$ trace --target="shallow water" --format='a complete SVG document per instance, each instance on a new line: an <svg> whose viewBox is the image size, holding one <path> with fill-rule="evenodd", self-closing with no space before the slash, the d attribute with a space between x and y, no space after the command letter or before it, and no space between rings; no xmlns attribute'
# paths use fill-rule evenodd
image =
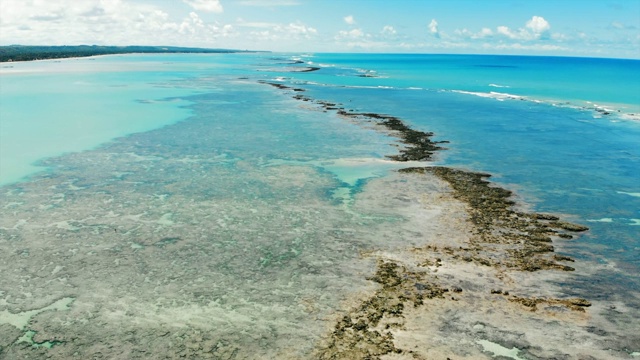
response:
<svg viewBox="0 0 640 360"><path fill-rule="evenodd" d="M372 286L365 278L375 264L359 254L377 245L394 244L376 234L381 225L400 221L401 217L369 215L345 209L364 179L382 176L391 168L381 155L392 151L385 136L359 127L315 109L300 109L297 102L261 84L223 75L148 83L147 87L168 87L182 92L180 104L171 98L157 99L151 106L168 104L192 116L174 124L155 123L156 130L132 134L96 148L41 160L49 170L34 175L27 181L3 186L1 231L3 274L0 286L2 303L8 310L0 320L7 339L36 330L35 343L82 341L74 347L53 346L50 355L65 356L76 350L82 357L99 352L112 357L112 351L100 349L110 343L121 343L132 332L145 331L123 344L120 353L152 348L180 353L182 347L197 343L222 357L285 354L296 357L308 355L347 295ZM73 299L68 308L50 312L46 308L61 298ZM25 322L10 321L20 315ZM25 309L41 309L32 314ZM120 133L133 131L125 127Z"/></svg>
<svg viewBox="0 0 640 360"><path fill-rule="evenodd" d="M386 178L398 165L384 159L395 152L396 140L363 125L350 122L314 104L291 99L291 94L257 82L268 79L304 88L309 97L340 103L351 110L394 114L419 129L436 132L436 140L450 140L449 149L438 155L437 163L493 172L500 183L518 190L522 200L534 209L565 214L593 228L587 236L560 246L562 251L581 258L576 277L557 277L566 294L591 297L594 287L608 290L598 297L630 310L615 319L620 329L635 329L629 320L638 310L638 243L632 219L638 218L637 153L638 124L614 118L594 118L594 111L519 100L499 100L437 89L408 76L410 69L398 80L396 67L360 55L348 58L349 66L326 67L310 74L275 70L292 66L289 55L231 54L217 55L118 56L36 63L18 63L2 72L1 111L15 121L2 121L2 156L32 152L9 163L1 159L0 238L3 277L0 282L1 351L37 351L61 358L94 356L145 357L144 350L160 354L197 354L216 358L307 357L344 308L343 302L374 287L366 278L375 268L374 260L361 254L421 245L421 234L406 225L415 206L398 191L405 185L367 189L367 181ZM314 62L341 64L340 57L325 55ZM375 71L384 78L361 78L363 69ZM382 200L357 206L373 192ZM399 89L399 85L423 89Z"/></svg>

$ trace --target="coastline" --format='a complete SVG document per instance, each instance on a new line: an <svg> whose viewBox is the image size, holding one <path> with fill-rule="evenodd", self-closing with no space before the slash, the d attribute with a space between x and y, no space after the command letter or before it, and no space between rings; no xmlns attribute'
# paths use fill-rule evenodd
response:
<svg viewBox="0 0 640 360"><path fill-rule="evenodd" d="M264 51L257 51L226 49L212 49L165 46L109 46L87 45L61 46L34 46L10 45L8 46L0 46L0 63L7 62L7 63L40 60L51 60L69 58L80 58L101 55L128 54L142 53L155 54L180 53L221 53L266 52Z"/></svg>

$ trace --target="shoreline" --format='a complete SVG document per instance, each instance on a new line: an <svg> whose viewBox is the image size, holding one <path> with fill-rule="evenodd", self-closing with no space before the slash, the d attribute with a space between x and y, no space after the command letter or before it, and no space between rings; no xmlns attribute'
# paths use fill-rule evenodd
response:
<svg viewBox="0 0 640 360"><path fill-rule="evenodd" d="M72 58L81 58L102 55L129 54L140 53L157 54L180 53L248 53L267 52L265 51L258 51L227 49L213 49L165 46L108 46L88 45L56 46L36 46L11 45L7 46L0 46L0 63L21 62L43 60L50 60Z"/></svg>

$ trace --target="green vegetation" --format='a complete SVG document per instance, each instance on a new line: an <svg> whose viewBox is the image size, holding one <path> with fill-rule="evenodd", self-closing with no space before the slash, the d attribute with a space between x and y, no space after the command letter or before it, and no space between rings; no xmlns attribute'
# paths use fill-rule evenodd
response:
<svg viewBox="0 0 640 360"><path fill-rule="evenodd" d="M104 46L90 45L68 46L32 46L13 45L9 46L0 46L0 62L17 61L23 61L77 57L83 57L99 55L116 54L141 53L226 53L249 52L240 50L195 48L181 47L149 46Z"/></svg>

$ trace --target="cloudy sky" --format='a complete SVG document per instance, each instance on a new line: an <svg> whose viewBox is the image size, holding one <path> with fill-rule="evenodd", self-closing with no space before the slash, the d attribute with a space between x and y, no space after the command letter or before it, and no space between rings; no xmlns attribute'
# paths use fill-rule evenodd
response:
<svg viewBox="0 0 640 360"><path fill-rule="evenodd" d="M37 44L164 45L283 51L465 53L488 53L556 55L640 58L640 0L0 0L0 45L18 44L33 45Z"/></svg>

